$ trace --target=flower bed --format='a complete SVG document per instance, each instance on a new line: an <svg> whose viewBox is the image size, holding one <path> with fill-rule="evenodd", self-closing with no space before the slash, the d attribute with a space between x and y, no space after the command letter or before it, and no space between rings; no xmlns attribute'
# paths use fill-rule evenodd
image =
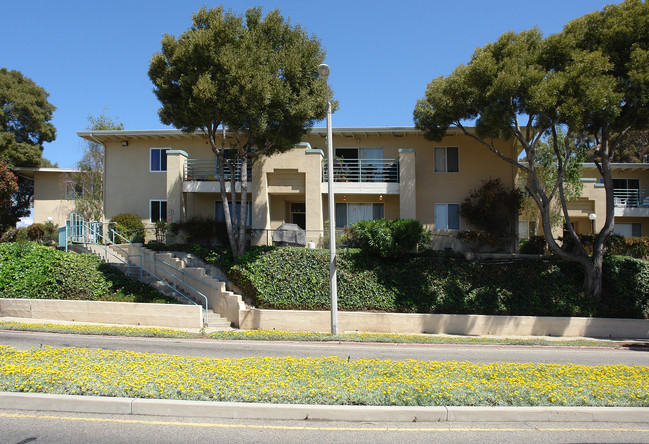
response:
<svg viewBox="0 0 649 444"><path fill-rule="evenodd" d="M500 363L494 364L475 364L464 362L395 361L383 360L324 358L267 358L215 359L117 351L40 347L22 352L8 346L0 346L0 390L5 391L173 399L283 403L358 405L435 405L540 406L554 405L571 406L649 406L649 368L640 366L606 365L596 366Z"/></svg>

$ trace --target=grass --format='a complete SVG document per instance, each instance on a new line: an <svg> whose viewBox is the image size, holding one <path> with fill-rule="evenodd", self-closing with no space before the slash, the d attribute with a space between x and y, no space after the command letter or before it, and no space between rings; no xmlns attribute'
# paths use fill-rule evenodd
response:
<svg viewBox="0 0 649 444"><path fill-rule="evenodd" d="M327 358L266 358L216 359L88 349L39 347L21 352L9 346L0 346L0 391L146 398L248 402L349 405L399 405L428 406L440 405L487 406L649 406L649 366L604 365L596 366L498 363L494 364L475 364L464 362L403 361Z"/></svg>
<svg viewBox="0 0 649 444"><path fill-rule="evenodd" d="M275 330L242 330L220 331L209 333L200 332L196 333L165 328L158 328L85 324L29 323L10 321L0 321L0 330L32 331L73 334L122 336L138 337L183 338L205 338L221 340L299 341L308 342L354 342L377 343L447 344L501 345L556 346L606 347L617 347L623 344L617 342L586 339L563 339L551 340L543 338L511 338L429 335L423 334L369 333L357 332L343 333L333 336L327 333L279 331Z"/></svg>

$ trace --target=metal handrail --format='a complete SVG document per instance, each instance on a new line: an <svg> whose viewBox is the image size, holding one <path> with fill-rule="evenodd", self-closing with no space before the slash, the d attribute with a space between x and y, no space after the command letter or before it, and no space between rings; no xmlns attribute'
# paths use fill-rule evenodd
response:
<svg viewBox="0 0 649 444"><path fill-rule="evenodd" d="M333 168L334 182L378 182L399 183L399 163L398 159L335 159L333 163ZM328 181L328 166L326 162L323 162L323 182Z"/></svg>
<svg viewBox="0 0 649 444"><path fill-rule="evenodd" d="M126 265L127 275L130 276L131 258L140 258L140 278L142 274L145 270L149 275L162 282L176 294L181 296L194 305L201 305L181 292L177 287L177 277L171 273L161 268L161 270L170 275L173 280L173 286L169 284L166 280L158 276L151 271L144 269L143 264L143 259L155 267L161 267L144 256L142 248L132 243L113 228L110 229L111 236L109 239L96 229L101 225L99 222L92 222L86 221L80 216L75 213L71 213L70 218L69 225L80 233L84 233L81 237L83 243L90 243L97 244L97 239L102 239L104 244L106 259L108 256L108 248L109 244L115 247L124 253L127 256L125 261L117 255L111 252L115 258L116 257ZM209 324L209 306L208 299L203 293L184 281L182 281L184 285L195 292L205 300L205 324ZM137 255L129 254L128 251L120 247L115 242L115 236L122 240L127 244L137 249L141 254ZM154 259L176 271L195 280L212 289L216 289L170 264L154 257ZM66 228L66 238L68 233ZM70 229L71 233L75 230ZM110 227L110 223L106 224Z"/></svg>
<svg viewBox="0 0 649 444"><path fill-rule="evenodd" d="M614 203L616 207L649 207L649 189L614 189Z"/></svg>
<svg viewBox="0 0 649 444"><path fill-rule="evenodd" d="M140 274L143 270L155 278L159 280L172 289L175 293L180 295L195 305L200 305L177 289L177 284L178 278L171 273L163 269L160 269L169 275L173 280L173 288L168 282L151 271L144 269L143 264L143 260L149 263L154 267L160 267L154 262L157 261L179 272L184 276L187 276L200 282L210 288L214 288L194 277L177 268L172 265L154 257L154 261L149 260L144 254L141 247L132 243L118 232L114 230L112 230L114 234L125 241L133 247L137 249L142 254L136 255L127 254L128 260L132 257L140 257ZM208 298L203 293L192 286L185 281L180 281L186 286L195 292L205 300L205 323L209 324L208 312L209 308L208 303Z"/></svg>
<svg viewBox="0 0 649 444"><path fill-rule="evenodd" d="M215 159L187 159L185 162L185 180L192 181L199 181L218 180L220 177L220 169L218 163ZM240 181L241 179L241 161L235 161L235 180ZM224 169L224 179L227 181L231 180L231 172L229 167L225 164ZM247 181L252 181L252 167L249 163L247 170L248 170Z"/></svg>

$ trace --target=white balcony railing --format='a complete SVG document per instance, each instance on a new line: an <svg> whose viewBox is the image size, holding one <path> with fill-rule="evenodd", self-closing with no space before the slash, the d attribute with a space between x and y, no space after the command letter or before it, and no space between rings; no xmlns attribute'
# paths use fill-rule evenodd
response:
<svg viewBox="0 0 649 444"><path fill-rule="evenodd" d="M333 174L334 182L378 182L399 183L399 164L398 159L353 159L349 160L343 159L336 159L333 165ZM328 182L328 171L326 159L323 163L323 182Z"/></svg>
<svg viewBox="0 0 649 444"><path fill-rule="evenodd" d="M632 208L643 207L649 207L649 189L614 189L614 201L615 207L628 207Z"/></svg>

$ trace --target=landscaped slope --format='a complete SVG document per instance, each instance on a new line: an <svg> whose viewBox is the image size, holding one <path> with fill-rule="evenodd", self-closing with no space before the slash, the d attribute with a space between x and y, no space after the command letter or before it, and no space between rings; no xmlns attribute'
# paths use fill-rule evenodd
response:
<svg viewBox="0 0 649 444"><path fill-rule="evenodd" d="M554 259L517 261L509 264L483 263L431 253L410 256L397 260L379 259L368 256L357 250L341 251L338 256L338 300L340 310L377 310L398 312L452 313L649 318L649 262L613 256L606 259L604 273L605 298L599 304L584 296L581 290L582 276L579 266ZM329 252L325 250L313 250L292 248L253 248L238 264L229 269L231 277L260 308L289 309L329 309ZM207 255L207 259L218 263L222 255Z"/></svg>
<svg viewBox="0 0 649 444"><path fill-rule="evenodd" d="M162 295L149 286L130 279L114 268L101 262L95 255L68 253L31 242L17 242L15 243L0 243L0 297L9 298L100 300L105 301L175 303L175 301Z"/></svg>

